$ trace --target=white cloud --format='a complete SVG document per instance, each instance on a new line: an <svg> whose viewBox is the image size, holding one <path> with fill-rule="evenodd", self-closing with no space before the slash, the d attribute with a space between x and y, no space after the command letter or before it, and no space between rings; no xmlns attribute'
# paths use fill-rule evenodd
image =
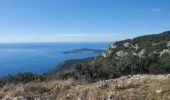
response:
<svg viewBox="0 0 170 100"><path fill-rule="evenodd" d="M106 34L97 33L93 34L46 34L48 35L44 34L43 35L41 34L31 34L23 35L25 34L21 35L0 35L0 42L9 42L7 43L12 42L107 42L116 41L126 38L119 34ZM127 38L129 38L128 36Z"/></svg>
<svg viewBox="0 0 170 100"><path fill-rule="evenodd" d="M162 12L163 11L159 8L152 8L152 11L158 13Z"/></svg>

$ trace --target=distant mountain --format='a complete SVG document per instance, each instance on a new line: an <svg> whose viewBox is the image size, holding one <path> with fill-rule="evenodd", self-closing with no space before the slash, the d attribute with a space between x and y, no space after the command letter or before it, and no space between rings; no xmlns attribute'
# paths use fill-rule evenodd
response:
<svg viewBox="0 0 170 100"><path fill-rule="evenodd" d="M169 54L170 42L170 31L167 31L160 34L147 35L125 40L116 42L110 45L107 49L99 58L109 58L116 59L121 58L127 55L132 55L140 57L145 57L149 56L153 54L158 54L160 57L167 53Z"/></svg>
<svg viewBox="0 0 170 100"><path fill-rule="evenodd" d="M97 49L91 49L87 48L83 48L81 49L77 49L69 51L62 52L65 54L70 53L101 53L105 50Z"/></svg>

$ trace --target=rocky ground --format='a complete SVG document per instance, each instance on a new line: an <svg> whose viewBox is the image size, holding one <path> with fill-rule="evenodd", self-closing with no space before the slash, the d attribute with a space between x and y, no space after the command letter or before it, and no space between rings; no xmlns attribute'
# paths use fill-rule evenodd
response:
<svg viewBox="0 0 170 100"><path fill-rule="evenodd" d="M55 100L170 100L170 74L166 75L138 75L119 77L121 78L115 79L105 80L94 83L80 82L70 79L71 80L61 81L54 80L56 81L54 81L34 83L20 84L15 85L11 84L0 88L0 98L3 100Z"/></svg>

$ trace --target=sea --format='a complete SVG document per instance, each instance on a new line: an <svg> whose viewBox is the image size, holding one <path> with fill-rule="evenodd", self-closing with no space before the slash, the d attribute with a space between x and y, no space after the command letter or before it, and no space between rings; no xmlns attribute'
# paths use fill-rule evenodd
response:
<svg viewBox="0 0 170 100"><path fill-rule="evenodd" d="M85 58L98 56L100 54L96 53L68 53L66 54L62 52L71 50L84 48L95 49L106 49L110 43L106 42L108 43L0 43L0 77L8 75L14 75L19 72L31 72L39 74L45 72L47 72L51 70L57 65L62 62L66 60L73 59L80 59Z"/></svg>

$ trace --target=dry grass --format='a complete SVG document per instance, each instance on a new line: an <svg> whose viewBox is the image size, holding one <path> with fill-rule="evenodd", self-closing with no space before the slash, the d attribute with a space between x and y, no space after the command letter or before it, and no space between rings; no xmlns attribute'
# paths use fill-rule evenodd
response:
<svg viewBox="0 0 170 100"><path fill-rule="evenodd" d="M2 88L0 88L0 98L2 98L5 96L9 96L9 100L10 98L11 100L15 97L20 97L20 96L31 99L36 98L54 100L113 100L111 99L118 100L170 100L170 75L134 75L134 76L127 77L129 76L118 78L119 79L114 79L102 81L95 83L89 84L85 83L81 83L71 79L70 80L62 81L56 81L58 80L53 81L36 83L28 83L24 85L23 84L13 85L7 85Z"/></svg>

